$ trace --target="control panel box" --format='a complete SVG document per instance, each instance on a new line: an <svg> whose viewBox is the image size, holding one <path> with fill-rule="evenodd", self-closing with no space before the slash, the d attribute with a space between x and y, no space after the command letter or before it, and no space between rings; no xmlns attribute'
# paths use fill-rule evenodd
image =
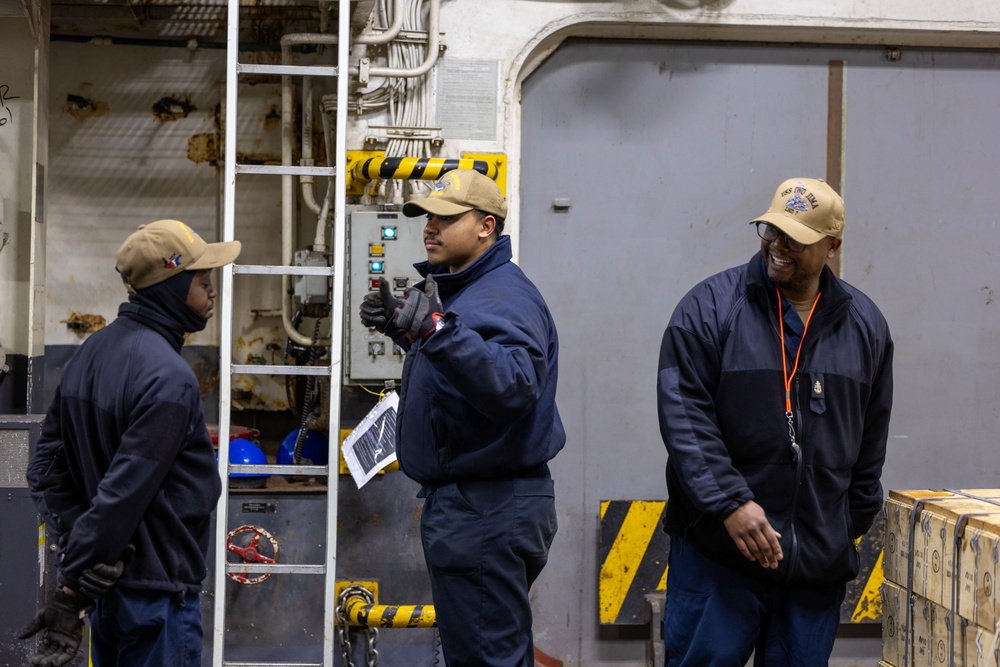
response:
<svg viewBox="0 0 1000 667"><path fill-rule="evenodd" d="M385 380L397 380L401 378L404 353L389 337L363 325L359 317L360 304L367 293L378 289L379 278L386 279L397 298L401 298L406 289L422 279L412 265L427 259L422 240L424 217L406 218L401 212L354 208L349 210L349 268L345 320L345 380L352 384L380 383Z"/></svg>

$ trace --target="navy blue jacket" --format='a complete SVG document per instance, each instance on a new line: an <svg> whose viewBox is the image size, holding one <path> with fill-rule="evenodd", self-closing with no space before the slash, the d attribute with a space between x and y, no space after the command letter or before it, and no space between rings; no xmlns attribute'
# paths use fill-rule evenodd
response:
<svg viewBox="0 0 1000 667"><path fill-rule="evenodd" d="M503 236L467 268L455 273L425 262L414 265L423 276L433 273L448 318L442 329L410 346L405 360L401 383L397 436L399 465L409 477L428 487L462 479L509 477L536 468L554 457L565 443L565 433L555 402L557 380L558 342L553 319L538 290L513 261L509 237Z"/></svg>
<svg viewBox="0 0 1000 667"><path fill-rule="evenodd" d="M59 582L75 589L83 569L101 562L115 562L130 542L137 550L118 585L126 589L168 592L198 592L207 573L206 559L211 515L222 488L211 440L203 417L198 380L188 363L180 355L180 341L158 330L155 323L126 316L127 303L115 321L89 338L67 363L27 473L33 498L48 527L57 535L61 555Z"/></svg>
<svg viewBox="0 0 1000 667"><path fill-rule="evenodd" d="M853 579L859 571L859 557L853 541L867 531L884 502L880 478L886 450L892 397L893 345L886 322L874 302L824 268L820 282L821 297L808 328L792 390L792 412L800 456L792 456L785 403L776 296L756 253L747 265L718 273L693 288L676 307L662 340L657 384L660 430L668 452L666 472L669 497L665 528L682 536L704 554L739 571L768 580L804 584L835 584ZM781 539L784 558L776 570L765 569L741 555L721 522L738 507L751 500L762 506Z"/></svg>

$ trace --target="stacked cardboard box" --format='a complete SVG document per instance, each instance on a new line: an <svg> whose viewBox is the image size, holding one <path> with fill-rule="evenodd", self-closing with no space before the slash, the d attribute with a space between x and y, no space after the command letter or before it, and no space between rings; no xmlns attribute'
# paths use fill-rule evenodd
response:
<svg viewBox="0 0 1000 667"><path fill-rule="evenodd" d="M974 489L953 491L891 491L886 506L886 541L883 555L884 581L882 588L883 614L883 663L889 667L1000 667L1000 601L996 589L1000 568L1000 489Z"/></svg>

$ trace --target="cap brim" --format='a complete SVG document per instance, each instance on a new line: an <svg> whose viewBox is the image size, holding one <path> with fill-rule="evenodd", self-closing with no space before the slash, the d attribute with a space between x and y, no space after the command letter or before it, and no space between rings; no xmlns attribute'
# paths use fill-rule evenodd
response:
<svg viewBox="0 0 1000 667"><path fill-rule="evenodd" d="M441 216L452 216L465 213L473 209L473 207L458 204L437 197L413 200L404 204L402 211L405 217L415 217L429 213Z"/></svg>
<svg viewBox="0 0 1000 667"><path fill-rule="evenodd" d="M774 213L769 211L749 223L754 224L757 222L765 222L774 226L794 240L807 245L810 245L817 242L827 235L816 231L795 220L783 215L779 213Z"/></svg>
<svg viewBox="0 0 1000 667"><path fill-rule="evenodd" d="M235 261L241 251L241 241L231 241L229 242L220 242L207 244L205 251L198 260L187 266L184 270L202 270L220 267Z"/></svg>

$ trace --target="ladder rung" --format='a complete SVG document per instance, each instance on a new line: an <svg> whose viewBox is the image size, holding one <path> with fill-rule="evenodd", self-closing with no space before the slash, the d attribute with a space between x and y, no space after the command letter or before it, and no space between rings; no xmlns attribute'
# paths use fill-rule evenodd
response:
<svg viewBox="0 0 1000 667"><path fill-rule="evenodd" d="M339 70L338 66L325 66L317 65L313 66L303 65L285 65L263 64L237 63L236 68L238 74L264 74L287 75L316 76L325 76L334 77L338 76Z"/></svg>
<svg viewBox="0 0 1000 667"><path fill-rule="evenodd" d="M333 267L315 266L260 265L237 265L235 263L232 267L233 273L238 274L277 275L329 276L333 274Z"/></svg>
<svg viewBox="0 0 1000 667"><path fill-rule="evenodd" d="M311 574L325 574L326 570L326 566L322 564L307 564L303 565L271 563L227 563L225 568L227 573L242 573L246 574L250 573Z"/></svg>
<svg viewBox="0 0 1000 667"><path fill-rule="evenodd" d="M275 375L324 376L329 375L331 370L329 366L298 366L276 365L231 365L231 375Z"/></svg>
<svg viewBox="0 0 1000 667"><path fill-rule="evenodd" d="M328 476L330 467L321 465L268 464L255 465L247 464L229 464L229 472L237 474L266 474L284 476L304 475L317 476Z"/></svg>
<svg viewBox="0 0 1000 667"><path fill-rule="evenodd" d="M293 175L300 176L324 176L333 177L337 174L335 167L325 166L270 165L246 164L236 164L235 169L237 174Z"/></svg>
<svg viewBox="0 0 1000 667"><path fill-rule="evenodd" d="M223 661L224 667L323 667L323 663L275 662L266 662L268 663L259 662Z"/></svg>

